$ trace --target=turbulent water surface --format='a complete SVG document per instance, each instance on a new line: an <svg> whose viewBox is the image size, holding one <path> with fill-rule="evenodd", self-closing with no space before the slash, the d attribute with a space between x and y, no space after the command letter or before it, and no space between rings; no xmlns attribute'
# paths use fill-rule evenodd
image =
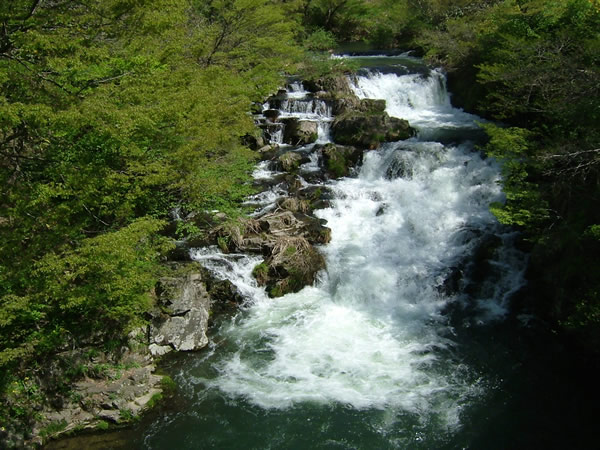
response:
<svg viewBox="0 0 600 450"><path fill-rule="evenodd" d="M517 322L526 330L526 317L513 321L511 333L506 331L510 296L522 286L526 256L513 247L514 234L500 227L488 210L489 202L502 200L498 165L476 152L473 141L480 137L476 117L451 107L443 74L406 55L393 58L384 71L372 67L351 80L358 97L386 99L388 114L409 120L418 131L418 137L406 141L386 143L379 149L367 152L357 175L328 183L336 195L330 208L316 212L332 230L332 242L321 249L328 263L317 285L279 299L269 299L250 274L261 257L220 254L217 249L197 249L192 256L223 278L231 279L248 300L239 315L217 326L209 349L197 354L174 357L169 369L180 388L173 404L145 420L136 430L101 438L97 447L167 449L232 448L272 449L303 448L377 449L396 448L506 448L537 443L539 421L520 410L533 374L521 375L523 359L512 354L520 343L509 342ZM308 98L299 84L292 85L281 114L319 121L320 143L329 142L330 107ZM252 199L259 212L269 208L285 191L278 185ZM266 162L257 167L255 178L268 179L275 175ZM302 167L307 174L316 169L315 159ZM276 142L282 135L275 131L271 138ZM492 259L478 259L483 251ZM533 415L538 405L529 405Z"/></svg>

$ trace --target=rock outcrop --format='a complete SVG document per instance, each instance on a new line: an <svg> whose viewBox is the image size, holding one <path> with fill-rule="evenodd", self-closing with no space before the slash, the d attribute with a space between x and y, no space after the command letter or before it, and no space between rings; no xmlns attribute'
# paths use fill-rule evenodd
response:
<svg viewBox="0 0 600 450"><path fill-rule="evenodd" d="M152 322L149 328L149 348L153 355L160 356L173 350L180 351L193 351L201 349L208 344L207 330L210 313L211 303L202 274L197 272L191 272L187 274L174 277L164 277L160 279L156 289L157 297L157 308L153 315Z"/></svg>
<svg viewBox="0 0 600 450"><path fill-rule="evenodd" d="M305 145L313 143L318 139L318 125L315 121L300 120L296 118L285 118L280 121L285 125L283 139L284 143L295 145Z"/></svg>
<svg viewBox="0 0 600 450"><path fill-rule="evenodd" d="M348 176L350 173L350 169L359 165L362 161L363 151L355 147L332 144L327 144L320 149L322 157L322 166L324 171L332 178L338 178L344 176Z"/></svg>
<svg viewBox="0 0 600 450"><path fill-rule="evenodd" d="M332 137L336 143L355 146L367 149L376 149L382 142L389 141L395 141L409 138L415 135L415 131L406 120L391 117L385 112L377 113L373 113L357 111L348 111L335 119L331 128Z"/></svg>
<svg viewBox="0 0 600 450"><path fill-rule="evenodd" d="M254 268L253 273L259 285L266 286L269 296L276 297L301 290L305 286L313 284L319 271L325 268L325 261L322 255L303 237L282 237L277 240L269 256L261 263Z"/></svg>
<svg viewBox="0 0 600 450"><path fill-rule="evenodd" d="M303 287L314 283L318 272L324 268L324 259L313 245L328 243L331 238L331 230L325 227L322 220L308 215L300 211L310 209L310 202L306 200L289 198L281 201L277 210L255 219L245 219L219 227L213 231L214 238L224 252L240 252L259 253L264 256L264 261L255 268L254 274L260 285L265 285L270 296L277 297L290 292L296 292Z"/></svg>
<svg viewBox="0 0 600 450"><path fill-rule="evenodd" d="M50 367L46 368L47 374L42 381L47 391L56 393L38 410L38 418L31 433L32 439L27 443L23 443L24 447L41 444L50 439L75 431L107 429L111 424L124 424L133 421L146 410L151 408L162 398L165 387L164 377L156 374L154 360L147 347L147 336L145 328L130 333L127 345L111 352L99 351L97 347L83 347L67 350L57 355ZM62 391L68 385L70 395L65 395ZM75 378L76 382L68 382L70 378Z"/></svg>

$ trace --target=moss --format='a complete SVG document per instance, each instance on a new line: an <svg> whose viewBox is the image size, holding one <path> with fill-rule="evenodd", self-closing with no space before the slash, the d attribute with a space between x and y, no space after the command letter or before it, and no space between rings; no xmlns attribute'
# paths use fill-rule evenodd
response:
<svg viewBox="0 0 600 450"><path fill-rule="evenodd" d="M269 292L269 296L273 298L280 297L284 295L285 295L285 293L280 285L277 285L272 288L271 288Z"/></svg>
<svg viewBox="0 0 600 450"><path fill-rule="evenodd" d="M347 175L348 170L347 167L347 162L343 156L339 155L332 157L328 160L327 165L328 171L333 175L337 177L341 177Z"/></svg>
<svg viewBox="0 0 600 450"><path fill-rule="evenodd" d="M170 393L174 392L177 388L177 384L175 382L171 377L167 375L163 375L161 381L160 380L160 385L164 393Z"/></svg>
<svg viewBox="0 0 600 450"><path fill-rule="evenodd" d="M261 263L255 266L252 272L253 277L256 279L259 285L263 285L267 283L268 277L268 273L269 269L268 265L264 262L261 262Z"/></svg>
<svg viewBox="0 0 600 450"><path fill-rule="evenodd" d="M225 253L227 253L229 252L228 243L229 239L226 237L218 237L217 240L217 244L221 250L222 251Z"/></svg>
<svg viewBox="0 0 600 450"><path fill-rule="evenodd" d="M53 422L48 425L40 431L40 435L45 438L45 437L49 437L61 432L65 430L68 424L66 420L63 419L62 421L58 422Z"/></svg>
<svg viewBox="0 0 600 450"><path fill-rule="evenodd" d="M102 431L108 430L109 428L109 423L103 420L100 420L96 425L96 429Z"/></svg>
<svg viewBox="0 0 600 450"><path fill-rule="evenodd" d="M163 398L163 395L160 393L155 393L148 402L147 404L147 408L151 409L155 407Z"/></svg>
<svg viewBox="0 0 600 450"><path fill-rule="evenodd" d="M122 423L129 423L134 422L140 419L140 417L133 414L131 410L127 409L122 409L118 411L120 416L119 422Z"/></svg>

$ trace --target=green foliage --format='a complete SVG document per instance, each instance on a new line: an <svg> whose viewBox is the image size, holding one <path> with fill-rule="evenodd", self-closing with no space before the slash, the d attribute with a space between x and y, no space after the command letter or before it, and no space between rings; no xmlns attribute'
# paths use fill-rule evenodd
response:
<svg viewBox="0 0 600 450"><path fill-rule="evenodd" d="M481 124L490 139L484 149L486 154L501 161L503 178L502 183L504 192L506 196L506 204L492 203L491 209L501 223L533 229L542 225L549 217L547 203L542 199L537 185L529 180L529 172L531 168L527 162L527 157L530 150L531 133L527 130L519 128L502 128L492 124Z"/></svg>
<svg viewBox="0 0 600 450"><path fill-rule="evenodd" d="M103 420L101 420L97 423L96 428L97 430L101 431L105 431L109 429L109 423Z"/></svg>
<svg viewBox="0 0 600 450"><path fill-rule="evenodd" d="M119 411L119 423L130 423L139 420L139 416L134 415L131 410L127 409L122 409L120 410Z"/></svg>
<svg viewBox="0 0 600 450"><path fill-rule="evenodd" d="M173 392L177 389L177 385L176 384L172 378L166 375L163 375L161 381L160 380L161 389L162 387L164 393L169 394Z"/></svg>
<svg viewBox="0 0 600 450"><path fill-rule="evenodd" d="M268 265L264 262L262 262L258 264L253 268L252 273L253 277L258 281L259 285L265 284L268 279L268 273L269 269Z"/></svg>
<svg viewBox="0 0 600 450"><path fill-rule="evenodd" d="M151 409L155 407L161 402L163 398L162 394L158 393L155 393L148 402L147 405L148 408Z"/></svg>
<svg viewBox="0 0 600 450"><path fill-rule="evenodd" d="M336 47L337 44L335 36L330 32L322 29L317 29L309 35L307 37L304 41L304 44L308 50L315 51L323 51L330 50Z"/></svg>
<svg viewBox="0 0 600 450"><path fill-rule="evenodd" d="M41 429L40 435L43 437L49 437L53 435L61 432L67 428L68 424L64 418L62 421L54 422L48 425L42 430Z"/></svg>
<svg viewBox="0 0 600 450"><path fill-rule="evenodd" d="M139 323L152 302L150 293L160 272L160 259L173 246L163 234L170 209L177 204L189 211L220 210L237 216L242 200L253 191L249 178L256 155L239 144L242 136L255 132L249 106L277 90L287 72L294 72L305 52L297 40L304 33L299 23L300 2L277 0L172 0L53 2L17 0L0 4L0 332L0 410L21 421L30 416L9 405L27 404L26 396L11 397L9 391L14 375L22 369L51 357L63 346L84 339L107 348L121 346L124 334Z"/></svg>

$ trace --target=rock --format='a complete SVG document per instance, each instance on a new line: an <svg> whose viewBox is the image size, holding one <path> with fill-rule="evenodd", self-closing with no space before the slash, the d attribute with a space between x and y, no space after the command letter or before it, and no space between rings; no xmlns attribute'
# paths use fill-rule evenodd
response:
<svg viewBox="0 0 600 450"><path fill-rule="evenodd" d="M276 109L267 109L262 112L263 115L269 120L273 122L277 120L280 115L280 110Z"/></svg>
<svg viewBox="0 0 600 450"><path fill-rule="evenodd" d="M279 163L284 171L288 172L292 172L297 170L301 163L302 158L300 154L291 151L283 154L278 158Z"/></svg>
<svg viewBox="0 0 600 450"><path fill-rule="evenodd" d="M283 142L288 144L297 145L305 145L316 142L318 135L318 126L317 122L302 120L295 118L285 118L280 121L285 125L283 137Z"/></svg>
<svg viewBox="0 0 600 450"><path fill-rule="evenodd" d="M363 151L354 147L350 147L332 144L327 144L321 149L322 155L322 162L325 170L330 177L337 178L348 175L351 168L356 166L361 162Z"/></svg>
<svg viewBox="0 0 600 450"><path fill-rule="evenodd" d="M336 143L356 146L362 148L373 149L378 147L381 142L407 139L415 135L415 130L409 126L408 122L404 120L391 117L386 112L371 114L373 113L356 112L348 112L336 118L332 124L331 131L333 139Z"/></svg>
<svg viewBox="0 0 600 450"><path fill-rule="evenodd" d="M248 134L242 137L242 144L248 147L253 150L257 150L265 145L264 138L261 136L256 136Z"/></svg>
<svg viewBox="0 0 600 450"><path fill-rule="evenodd" d="M195 309L188 312L183 316L170 317L161 325L153 329L153 337L154 343L161 345L170 344L175 350L180 351L200 350L208 344L208 337L206 337L206 331L208 327L208 311L201 309Z"/></svg>
<svg viewBox="0 0 600 450"><path fill-rule="evenodd" d="M346 76L343 74L336 74L334 75L328 75L317 79L307 80L303 80L303 85L306 90L313 93L324 92L328 95L337 96L353 96L354 94Z"/></svg>
<svg viewBox="0 0 600 450"><path fill-rule="evenodd" d="M309 211L313 211L317 209L327 208L330 207L330 200L333 199L333 193L331 189L325 186L309 186L309 187L299 190L297 194L298 198L309 202L310 207Z"/></svg>
<svg viewBox="0 0 600 450"><path fill-rule="evenodd" d="M153 343L149 345L149 351L151 352L152 356L162 356L172 351L174 349L173 348L167 345L168 346L162 346L155 343Z"/></svg>
<svg viewBox="0 0 600 450"><path fill-rule="evenodd" d="M163 314L156 318L150 328L150 343L158 346L153 347L154 351L165 351L159 347L171 346L178 351L187 351L198 350L207 345L208 341L206 334L210 308L210 300L200 273L190 273L181 277L164 277L160 279L157 289L158 301Z"/></svg>
<svg viewBox="0 0 600 450"><path fill-rule="evenodd" d="M269 160L271 160L275 158L279 150L279 146L270 144L264 146L257 150L260 156L260 159L264 161Z"/></svg>
<svg viewBox="0 0 600 450"><path fill-rule="evenodd" d="M182 277L164 277L160 279L156 289L158 297L158 303L162 306L168 308L170 315L179 315L184 314L194 309L201 308L208 309L210 304L205 287L203 283L201 274L197 273L192 273Z"/></svg>
<svg viewBox="0 0 600 450"><path fill-rule="evenodd" d="M277 203L278 208L289 211L293 213L301 212L302 213L306 213L310 211L310 203L308 200L304 200L293 197L287 197L279 200Z"/></svg>
<svg viewBox="0 0 600 450"><path fill-rule="evenodd" d="M284 237L277 240L270 256L262 263L255 267L253 274L259 284L266 286L269 297L279 297L292 292L297 292L306 286L314 283L317 273L325 267L324 257L305 239L301 237Z"/></svg>

